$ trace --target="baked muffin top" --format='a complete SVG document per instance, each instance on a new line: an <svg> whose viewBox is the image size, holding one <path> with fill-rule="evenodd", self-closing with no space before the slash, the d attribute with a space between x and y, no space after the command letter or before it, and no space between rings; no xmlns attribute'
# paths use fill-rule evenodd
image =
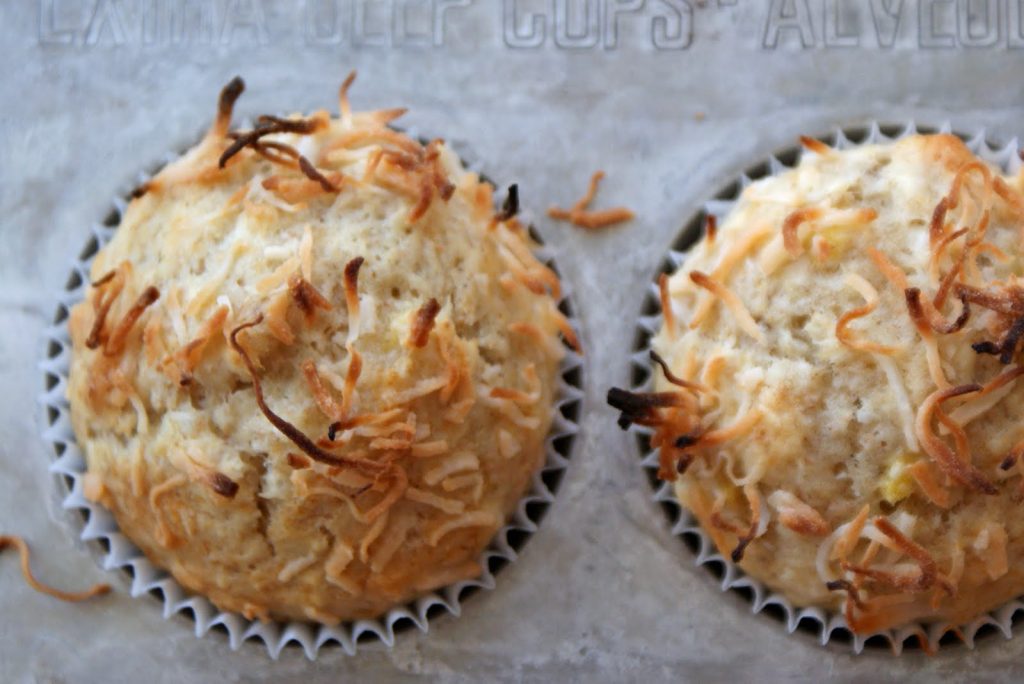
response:
<svg viewBox="0 0 1024 684"><path fill-rule="evenodd" d="M86 495L110 508L124 533L187 588L206 595L220 608L263 619L312 619L327 623L374 616L425 591L479 574L478 555L510 515L543 460L563 346L560 331L575 345L573 333L558 307L560 280L532 255L533 242L515 215L519 203L514 186L502 210L495 210L491 186L469 171L440 139L424 144L388 126L403 110L352 113L347 96L350 77L341 90L341 115L260 117L251 129L230 131L231 108L244 87L237 78L221 94L217 119L202 141L136 191L111 242L95 256L89 298L71 311L72 362L68 391L75 431L88 465Z"/></svg>
<svg viewBox="0 0 1024 684"><path fill-rule="evenodd" d="M651 346L660 365L654 393L637 395L614 389L608 399L623 412L621 424L640 423L654 427L653 446L660 447L660 477L674 482L679 500L694 513L721 552L796 605L844 609L849 626L859 634L922 620L962 622L1024 592L1024 517L1021 512L1024 387L1015 347L1024 330L1024 291L1021 287L1024 202L1017 178L1004 178L950 135L917 135L893 143L838 151L812 140L798 167L748 186L720 227L713 224L676 273L660 281L664 321Z"/></svg>

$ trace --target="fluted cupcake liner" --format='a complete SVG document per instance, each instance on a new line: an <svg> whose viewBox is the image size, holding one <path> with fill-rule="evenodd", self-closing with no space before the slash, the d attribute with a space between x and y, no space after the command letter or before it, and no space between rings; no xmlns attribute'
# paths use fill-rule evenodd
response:
<svg viewBox="0 0 1024 684"><path fill-rule="evenodd" d="M669 518L672 534L681 538L694 553L694 562L714 576L723 592L732 591L747 600L753 614L765 612L777 616L789 633L799 630L815 634L820 645L845 644L858 655L870 644L887 643L895 655L902 654L907 643L932 653L942 646L960 642L973 650L977 637L984 631L996 631L1008 639L1012 637L1014 617L1024 606L1021 600L1013 600L966 624L924 623L859 635L850 630L843 615L819 608L800 608L746 573L728 557L723 556L692 514L680 505L671 484L657 480L658 454L649 445L650 428L635 428L642 457L641 463L655 492L653 497ZM744 189L757 179L781 174L797 165L805 150L795 145L748 169L703 206L679 235L648 288L637 324L634 349L630 359L631 382L633 391L651 391L653 382L649 353L651 340L663 324L657 278L661 273L672 273L686 261L685 251L699 239L706 216L713 215L721 225ZM839 129L817 139L839 150L870 144L887 143L916 133L953 133L962 138L972 153L1008 173L1016 173L1021 166L1017 138L998 146L989 143L984 128L965 135L947 123L937 126L922 125L911 121L898 124L871 122Z"/></svg>
<svg viewBox="0 0 1024 684"><path fill-rule="evenodd" d="M185 590L168 572L156 566L121 532L113 515L100 505L87 500L83 493L84 459L73 432L66 396L71 350L67 327L68 311L86 297L91 262L98 250L111 239L126 209L131 189L149 180L157 170L181 155L169 152L150 173L142 173L112 199L112 207L104 220L90 226L90 235L83 251L71 264L69 277L58 297L57 311L52 325L45 332L44 357L40 364L45 384L40 400L44 411L43 439L54 446L54 459L49 468L64 496L63 508L77 513L81 522L80 537L95 551L104 570L123 570L130 578L130 596L159 599L165 620L181 614L192 618L197 638L223 631L232 650L249 640L262 641L270 657L276 660L287 645L299 645L311 661L332 644L353 656L362 644L376 642L392 648L402 627L414 626L427 634L431 619L446 612L459 617L463 602L474 589L493 590L499 569L517 560L520 549L537 530L572 455L579 427L577 422L582 396L583 358L569 348L561 364L551 427L545 442L545 463L533 476L531 486L506 525L500 529L478 560L483 572L475 579L460 581L428 593L407 604L393 608L379 618L345 622L335 627L311 622L259 622L233 612L220 611L208 599ZM563 282L563 296L558 306L578 332L569 284ZM540 260L555 269L553 255L543 246L534 252Z"/></svg>

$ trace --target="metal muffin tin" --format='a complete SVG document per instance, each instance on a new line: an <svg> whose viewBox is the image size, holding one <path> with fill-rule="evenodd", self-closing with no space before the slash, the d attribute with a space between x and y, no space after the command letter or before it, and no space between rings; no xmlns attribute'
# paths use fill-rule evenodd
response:
<svg viewBox="0 0 1024 684"><path fill-rule="evenodd" d="M418 673L439 681L638 681L919 680L995 681L1015 678L1024 654L1024 639L978 638L975 650L950 646L933 655L866 648L859 656L840 643L824 646L751 611L745 598L719 591L670 529L650 491L633 437L620 432L603 400L608 386L628 384L634 325L650 280L687 219L738 173L803 135L880 120L944 122L1006 142L1024 130L1024 96L1012 77L1024 64L1023 0L305 0L25 0L0 5L0 51L11 66L2 83L0 191L4 257L0 275L0 454L0 518L4 532L23 533L34 547L33 567L41 577L65 587L112 580L115 594L84 605L60 604L25 587L11 555L0 556L3 620L0 625L0 681L335 681L352 678L396 683ZM356 108L410 106L405 124L445 136L457 150L505 183L519 182L523 204L540 217L547 206L572 202L598 167L608 172L597 206L627 205L638 213L633 223L594 234L539 218L536 226L572 287L586 351L587 379L575 454L543 523L515 563L502 570L497 588L464 602L462 616L432 618L430 634L400 633L392 650L369 643L353 658L336 649L310 664L301 649L285 648L275 663L258 643L231 652L223 638L196 639L184 615L165 622L153 603L130 598L128 582L98 568L77 537L75 516L64 510L43 432L47 418L29 399L42 394L43 337L89 222L104 218L109 197L164 151L192 141L212 117L216 92L236 73L249 84L238 114L329 106L348 68L360 70L352 95Z"/></svg>

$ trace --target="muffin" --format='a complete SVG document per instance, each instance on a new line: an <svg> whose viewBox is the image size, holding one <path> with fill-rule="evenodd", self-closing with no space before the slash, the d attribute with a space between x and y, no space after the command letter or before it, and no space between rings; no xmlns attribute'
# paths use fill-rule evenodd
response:
<svg viewBox="0 0 1024 684"><path fill-rule="evenodd" d="M564 336L575 345L572 330L558 308L560 279L534 257L528 231L515 219L519 198L513 185L503 208L495 210L491 186L469 171L440 139L424 144L388 126L404 109L353 114L346 95L351 76L340 91L341 115L260 116L251 130L229 130L233 105L245 86L236 78L221 93L216 120L201 142L136 190L112 241L95 256L89 297L72 310L68 321L73 353L67 392L76 436L87 463L85 495L111 510L123 533L185 588L207 597L220 609L263 620L312 620L327 624L374 616L440 586L480 575L479 555L516 507L544 460Z"/></svg>
<svg viewBox="0 0 1024 684"><path fill-rule="evenodd" d="M663 322L652 342L651 356L658 368L651 394L611 390L608 402L621 411L620 424L652 427L652 447L659 449L659 477L674 483L675 493L723 554L794 605L842 611L851 630L860 635L923 622L962 624L1024 592L1024 462L1024 389L1016 346L1024 331L1023 259L1024 201L1019 178L1004 178L950 135L915 135L891 144L836 151L813 139L797 168L749 185L719 227L713 221L678 271L659 280Z"/></svg>

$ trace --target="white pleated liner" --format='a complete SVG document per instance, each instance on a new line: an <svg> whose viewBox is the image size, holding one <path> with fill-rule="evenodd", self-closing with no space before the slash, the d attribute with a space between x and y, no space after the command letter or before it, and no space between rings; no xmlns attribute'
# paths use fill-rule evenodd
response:
<svg viewBox="0 0 1024 684"><path fill-rule="evenodd" d="M944 623L920 624L863 635L853 634L842 615L818 608L798 608L759 581L749 576L729 558L723 557L691 513L679 504L671 484L659 481L653 498L658 503L672 507L679 514L671 530L673 535L697 540L695 564L717 575L713 566L722 568L720 586L722 591L739 590L750 595L751 611L756 614L773 605L782 612L787 631L792 634L802 623L816 631L821 645L828 644L836 632L849 635L853 653L861 654L869 638L880 637L887 641L896 655L902 653L905 641L910 639L915 642L924 634L930 651L940 648L940 640L948 632L957 628L966 647L973 649L978 631L987 626L994 628L1008 639L1012 636L1013 617L1024 605L1020 600L1014 600L964 625ZM912 121L896 126L881 125L876 122L848 127L847 131L865 131L862 142L854 142L839 129L821 139L837 149L846 149L868 144L885 143L917 133L951 133L953 129L948 122L937 128L919 126ZM645 299L645 311L658 310L657 314L642 316L638 319L638 330L647 341L643 348L635 350L631 356L631 370L644 374L646 381L632 388L636 391L650 390L653 377L649 355L650 340L662 326L657 276L650 284ZM1022 166L1016 137L998 148L988 143L985 129L965 138L965 143L974 154L1009 173L1016 173ZM716 216L720 226L736 200L712 200L704 204L704 213ZM773 155L767 162L768 176L774 176L792 168ZM649 450L643 453L642 466L653 474L658 468L658 452ZM668 253L667 265L674 271L685 261L685 253L674 249ZM738 178L740 191L755 181L745 173ZM634 428L639 435L651 435L650 428ZM806 153L802 148L796 158Z"/></svg>
<svg viewBox="0 0 1024 684"><path fill-rule="evenodd" d="M263 642L271 658L276 659L290 641L300 645L310 661L316 658L321 648L334 641L349 655L356 655L359 640L368 636L390 648L395 644L395 624L407 619L424 633L429 632L428 613L435 605L455 616L461 615L461 593L470 588L493 590L497 581L488 564L493 558L512 564L518 556L509 539L511 534L530 536L539 528L527 508L532 504L552 504L555 495L542 476L553 473L559 482L574 449L579 425L562 414L564 406L578 404L567 412L574 417L582 403L583 357L568 348L559 369L557 396L550 430L545 442L546 461L532 479L531 489L519 502L509 522L501 528L478 560L484 572L476 579L461 581L431 592L378 618L343 623L335 627L305 622L261 623L236 613L219 611L207 598L189 593L167 572L153 565L120 530L112 514L100 505L87 500L83 494L83 477L87 467L72 430L66 393L71 347L67 329L67 311L85 298L89 281L89 270L95 251L87 257L74 260L66 289L59 294L56 320L45 332L44 360L40 363L47 389L40 397L46 426L41 436L56 449L56 458L49 468L64 493L63 508L78 511L88 518L81 531L81 539L98 551L104 570L131 570L131 596L160 595L166 620L179 613L193 614L196 637L202 637L219 624L225 631L233 651L252 638ZM113 199L110 218L89 228L99 249L113 237L118 219L124 215L130 190L149 180L152 174L142 173ZM570 325L580 334L568 282L562 281L564 310L568 306ZM541 261L555 266L552 254L543 245L534 252ZM181 155L169 153L155 169L161 168ZM99 540L105 540L110 549L104 552ZM520 216L529 224L526 212Z"/></svg>

